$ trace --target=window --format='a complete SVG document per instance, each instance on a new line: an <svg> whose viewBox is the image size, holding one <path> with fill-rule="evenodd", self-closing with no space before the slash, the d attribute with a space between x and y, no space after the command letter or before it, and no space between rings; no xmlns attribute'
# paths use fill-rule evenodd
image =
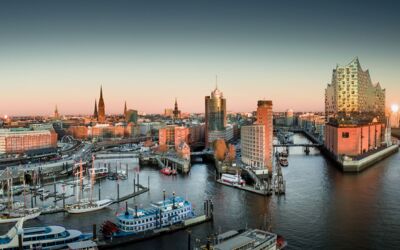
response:
<svg viewBox="0 0 400 250"><path fill-rule="evenodd" d="M349 132L342 132L342 138L349 138Z"/></svg>

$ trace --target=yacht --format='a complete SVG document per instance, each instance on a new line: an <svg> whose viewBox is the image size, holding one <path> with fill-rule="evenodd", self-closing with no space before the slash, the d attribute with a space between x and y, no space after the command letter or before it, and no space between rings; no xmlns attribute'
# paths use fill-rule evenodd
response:
<svg viewBox="0 0 400 250"><path fill-rule="evenodd" d="M23 209L18 209L2 212L0 215L0 224L9 223L14 223L21 219L22 218L24 218L24 220L28 220L36 218L41 214L41 209L39 208L21 208Z"/></svg>
<svg viewBox="0 0 400 250"><path fill-rule="evenodd" d="M22 233L22 249L41 249L45 250L56 249L67 249L67 244L75 242L86 241L91 239L93 234L85 234L77 230L68 230L63 227L59 226L47 226L39 227L23 228L24 219L20 219L16 224L16 225L11 228L8 233L0 237L0 249L9 250L21 249L19 245L18 235Z"/></svg>

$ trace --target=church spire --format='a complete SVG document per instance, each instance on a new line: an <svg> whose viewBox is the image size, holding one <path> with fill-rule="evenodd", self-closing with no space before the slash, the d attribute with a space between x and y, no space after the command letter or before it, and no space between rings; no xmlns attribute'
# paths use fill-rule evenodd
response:
<svg viewBox="0 0 400 250"><path fill-rule="evenodd" d="M55 119L59 118L58 108L57 105L55 105L54 118L57 118Z"/></svg>
<svg viewBox="0 0 400 250"><path fill-rule="evenodd" d="M103 97L102 87L101 85L100 92L100 97L98 105L98 122L103 123L105 122L105 105Z"/></svg>
<svg viewBox="0 0 400 250"><path fill-rule="evenodd" d="M97 99L95 99L94 110L93 118L94 117L96 120L98 116L97 105Z"/></svg>
<svg viewBox="0 0 400 250"><path fill-rule="evenodd" d="M124 111L124 116L126 116L127 112L127 104L125 100Z"/></svg>

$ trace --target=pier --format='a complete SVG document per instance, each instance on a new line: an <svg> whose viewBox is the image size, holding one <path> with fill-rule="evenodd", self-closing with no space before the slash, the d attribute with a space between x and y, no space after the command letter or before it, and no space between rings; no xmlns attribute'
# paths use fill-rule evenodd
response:
<svg viewBox="0 0 400 250"><path fill-rule="evenodd" d="M179 171L184 174L186 174L190 171L190 167L191 165L189 160L187 160L177 157L169 155L157 155L150 154L146 155L141 155L139 159L139 162L143 164L150 163L150 162L157 165L160 169L167 167L169 167L173 169L177 169Z"/></svg>

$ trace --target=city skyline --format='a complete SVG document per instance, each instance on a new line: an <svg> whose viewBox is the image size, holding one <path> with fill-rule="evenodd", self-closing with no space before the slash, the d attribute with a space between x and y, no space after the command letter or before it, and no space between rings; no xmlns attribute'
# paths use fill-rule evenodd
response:
<svg viewBox="0 0 400 250"><path fill-rule="evenodd" d="M131 108L148 113L162 113L165 108L173 108L173 100L177 96L182 112L204 113L203 97L214 87L215 75L219 76L218 85L227 98L227 112L249 112L254 110L256 99L273 99L276 112L291 108L297 111L324 111L324 88L330 81L330 73L336 64L345 65L357 55L370 72L374 83L379 82L387 89L386 107L399 102L397 98L400 88L395 70L400 67L399 56L400 35L396 32L400 27L400 18L395 11L400 3L389 1L382 3L365 2L361 5L346 2L346 8L340 8L340 2L335 5L311 1L290 4L259 2L248 4L236 2L169 4L163 3L153 6L122 1L115 5L110 6L101 1L58 3L44 1L35 3L0 3L0 30L2 34L2 56L0 60L0 84L3 88L0 97L0 115L51 115L56 104L61 115L93 114L93 99L98 98L98 87L103 84L107 114L122 114L125 99ZM335 13L340 10L340 19Z"/></svg>

